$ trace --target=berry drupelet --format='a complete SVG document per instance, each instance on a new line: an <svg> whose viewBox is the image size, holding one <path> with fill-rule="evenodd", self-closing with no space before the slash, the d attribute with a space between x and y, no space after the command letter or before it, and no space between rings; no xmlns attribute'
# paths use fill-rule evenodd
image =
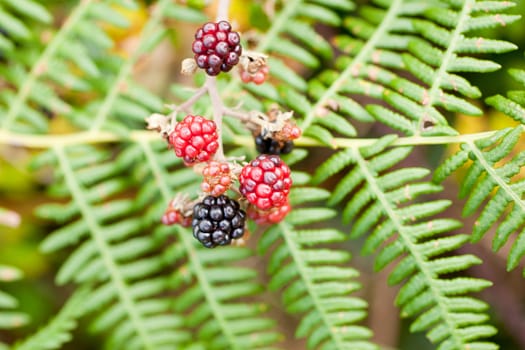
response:
<svg viewBox="0 0 525 350"><path fill-rule="evenodd" d="M202 201L194 206L192 224L194 237L206 247L211 248L221 245L226 245L230 244L232 240L241 238L244 234L245 230L245 223L246 215L245 211L241 209L238 202L224 195L217 196L219 197L209 196L205 197Z"/></svg>
<svg viewBox="0 0 525 350"><path fill-rule="evenodd" d="M230 71L239 61L242 52L242 48L240 44L240 37L238 32L232 31L230 23L226 21L220 21L216 23L210 22L205 24L195 32L195 39L192 45L192 49L195 61L198 67L205 70L208 75L213 76L218 75L221 71L226 72Z"/></svg>
<svg viewBox="0 0 525 350"><path fill-rule="evenodd" d="M173 146L176 155L184 160L185 164L189 166L199 162L203 162L207 161L214 155L218 148L218 135L216 125L213 121L206 119L201 116L196 116L188 115L181 122L177 123L174 129L170 134L168 138L169 144Z"/></svg>
<svg viewBox="0 0 525 350"><path fill-rule="evenodd" d="M262 154L245 166L243 168L239 177L240 191L246 198L248 202L254 205L261 210L268 210L272 208L280 207L287 203L288 197L292 183L290 168L276 155Z"/></svg>

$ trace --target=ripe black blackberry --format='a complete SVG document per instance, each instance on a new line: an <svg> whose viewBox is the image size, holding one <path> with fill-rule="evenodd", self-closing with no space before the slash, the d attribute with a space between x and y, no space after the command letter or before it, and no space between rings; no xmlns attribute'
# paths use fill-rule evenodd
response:
<svg viewBox="0 0 525 350"><path fill-rule="evenodd" d="M202 243L205 247L212 248L221 245L227 245L231 243L232 239L236 239L240 238L244 235L246 214L244 210L240 209L239 203L225 195L221 195L217 197L211 196L205 197L203 201L194 205L192 225L194 237Z"/></svg>
<svg viewBox="0 0 525 350"><path fill-rule="evenodd" d="M293 141L280 142L270 137L264 138L261 133L255 136L255 143L256 149L259 153L264 154L270 154L274 155L287 154L292 151L294 146Z"/></svg>
<svg viewBox="0 0 525 350"><path fill-rule="evenodd" d="M232 31L230 23L226 21L220 21L216 23L209 22L200 27L195 34L195 39L192 45L192 50L195 54L194 58L198 67L205 70L208 75L213 76L217 75L222 71L227 73L230 69L237 64L242 53L242 48L240 44L240 38L239 33Z"/></svg>

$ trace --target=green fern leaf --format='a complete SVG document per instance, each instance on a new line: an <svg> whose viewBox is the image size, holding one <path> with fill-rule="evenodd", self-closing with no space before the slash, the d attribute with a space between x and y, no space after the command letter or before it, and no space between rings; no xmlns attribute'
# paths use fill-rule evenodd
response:
<svg viewBox="0 0 525 350"><path fill-rule="evenodd" d="M14 310L18 305L18 300L0 289L0 329L11 329L23 326L29 322L29 318L26 314ZM0 265L0 282L9 282L17 280L22 277L22 273L17 269L10 266ZM0 347L7 346L2 342L0 342Z"/></svg>
<svg viewBox="0 0 525 350"><path fill-rule="evenodd" d="M432 342L440 344L439 348L458 349L481 346L495 349L496 345L480 339L495 333L495 329L485 324L488 317L485 313L486 305L478 302L467 312L447 307L465 294L479 291L489 286L490 282L479 279L446 276L451 273L461 272L482 261L473 255L450 255L451 251L465 244L468 239L466 235L445 236L445 234L459 227L460 223L454 220L434 218L450 205L449 201L437 200L418 203L417 199L423 195L439 192L441 188L422 180L430 171L420 168L390 169L408 156L412 149L405 147L387 148L389 143L383 141L380 147L373 145L363 149L349 148L341 152L350 153L353 163L346 169L347 173L334 192L332 203L336 203L351 195L343 212L343 219L351 224L350 238L368 235L362 251L368 254L379 250L375 263L375 269L380 270L391 264L396 263L389 277L389 283L394 284L404 283L396 299L396 304L401 308L401 316L415 318L411 325L411 331L425 331ZM486 332L468 333L480 327ZM459 162L455 161L446 171L452 166Z"/></svg>
<svg viewBox="0 0 525 350"><path fill-rule="evenodd" d="M60 192L70 193L72 199L68 206L75 208L69 216L69 222L46 238L42 246L49 253L76 244L76 248L59 270L56 281L61 284L71 282L82 285L93 284L93 290L83 299L83 306L88 314L97 311L98 315L92 326L95 331L112 331L107 345L115 349L124 348L128 349L139 348L160 349L171 348L188 340L189 334L183 328L182 317L175 315L168 317L164 315L170 309L170 304L158 296L167 289L168 276L161 278L155 276L168 265L158 253L165 237L159 229L152 235L138 235L144 226L138 216L137 209L132 201L119 198L131 183L121 174L128 169L107 165L113 162L110 155L105 152L100 153L89 147L71 147L67 150L57 146L53 150L55 163L62 180ZM47 205L39 212L45 212L47 217L64 218L59 207ZM112 307L101 310L111 303Z"/></svg>
<svg viewBox="0 0 525 350"><path fill-rule="evenodd" d="M267 306L248 303L239 299L252 298L263 290L255 280L257 274L253 269L241 267L242 261L253 254L248 248L224 247L212 250L204 248L196 242L187 230L177 229L167 235L175 238L177 242L170 248L166 255L174 257L173 263L179 263L179 268L173 273L168 287L181 293L173 304L174 311L178 314L185 314L184 325L194 330L198 341L211 349L264 349L272 346L281 339L281 335L273 330L274 322L262 315ZM148 203L149 209L157 218L156 226L164 208L175 193L189 190L188 183L172 180L173 176L177 176L176 168L182 166L180 159L173 157L172 151L167 149L164 143L155 143L141 142L135 146L142 152L135 154L141 158L136 159L135 164L147 163L150 173L138 179L139 183L150 182L154 183L155 187L145 187L142 191L153 191L150 201L158 202L161 197L161 209ZM198 186L193 175L191 182Z"/></svg>
<svg viewBox="0 0 525 350"><path fill-rule="evenodd" d="M59 313L44 327L30 337L16 344L12 349L19 350L45 350L60 349L63 344L71 340L71 331L76 328L77 324L76 320L83 312L85 299L89 294L88 289L78 289L68 300L61 309Z"/></svg>
<svg viewBox="0 0 525 350"><path fill-rule="evenodd" d="M342 70L340 74L324 75L313 82L318 86L320 81L327 86L324 95L318 94L314 97L319 101L307 115L304 126L309 126L315 113L331 99L338 101L334 95L344 92L369 96L389 102L389 109L382 104L368 106L367 111L378 121L406 134L423 135L455 134L440 109L480 116L481 110L466 98L479 97L480 91L456 73L469 72L489 72L500 68L493 61L467 56L471 54L493 52L497 53L515 49L515 44L483 38L468 37L469 32L475 29L510 24L520 17L493 12L502 10L504 6L485 6L488 12L482 13L469 2L450 2L435 4L431 2L416 5L408 1L377 2L375 6L363 6L359 17L349 17L345 23L352 36L342 35L335 41L339 48L352 58L343 55L335 65ZM398 77L398 70L404 70L421 81Z"/></svg>
<svg viewBox="0 0 525 350"><path fill-rule="evenodd" d="M472 215L484 205L480 215L473 228L472 241L479 241L488 230L497 222L502 221L494 239L493 250L499 250L507 241L513 232L518 232L525 221L525 203L522 198L524 189L522 181L512 181L514 175L519 174L525 163L525 152L520 152L502 165L498 163L512 153L523 131L522 127L518 127L497 133L497 138L492 137L476 142L468 142L462 146L463 150L459 152L463 160L468 153L472 162L466 176L462 182L462 194L469 194L464 209L464 215ZM520 233L509 254L508 269L515 268L525 253L525 249L521 243L521 237L524 233ZM458 154L453 156L458 159ZM443 179L440 175L437 179Z"/></svg>
<svg viewBox="0 0 525 350"><path fill-rule="evenodd" d="M285 223L271 227L261 237L258 246L260 254L270 254L268 272L271 276L269 287L273 290L283 290L282 299L288 312L301 314L302 318L296 331L296 337L306 337L308 349L373 349L377 347L368 341L371 335L370 330L356 323L365 317L366 301L347 295L361 288L355 280L358 272L343 265L351 257L347 252L323 247L324 245L344 240L344 235L336 229L310 228L306 225L314 223L318 224L335 215L332 209L313 207L304 208L295 208L288 216ZM317 189L298 187L292 190L292 205L318 201L328 197L328 192Z"/></svg>

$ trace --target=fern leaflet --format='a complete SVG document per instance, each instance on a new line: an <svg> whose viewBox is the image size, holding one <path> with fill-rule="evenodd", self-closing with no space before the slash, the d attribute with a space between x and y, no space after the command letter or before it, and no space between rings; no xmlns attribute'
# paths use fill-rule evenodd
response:
<svg viewBox="0 0 525 350"><path fill-rule="evenodd" d="M250 304L239 299L252 297L261 292L261 286L255 282L256 272L250 268L241 267L242 261L253 254L250 250L245 248L223 247L219 249L209 250L198 244L189 231L177 227L170 235L176 238L176 243L172 246L167 254L176 258L180 265L173 275L169 287L180 293L173 304L173 309L178 313L184 313L186 326L195 330L197 339L206 349L264 349L273 345L282 337L273 330L274 322L263 315L264 305ZM144 141L138 143L137 156L144 157L151 173L143 174L145 182L140 201L149 208L147 216L151 218L155 217L157 222L167 204L177 192L188 192L197 187L196 178L187 174L188 169L176 169L182 165L180 159L173 157L173 152L166 149L165 143L151 143ZM143 164L138 157L136 164Z"/></svg>
<svg viewBox="0 0 525 350"><path fill-rule="evenodd" d="M182 318L174 314L166 315L170 303L158 295L167 289L167 276L159 277L158 273L167 266L159 251L164 239L161 234L139 235L144 227L132 199L117 197L131 185L122 172L128 170L125 162L115 166L110 154L85 146L80 146L66 149L57 146L49 153L40 156L40 161L57 165L62 182L58 182L53 189L54 195L71 196L71 201L66 204L47 204L38 209L40 215L63 222L63 226L47 237L42 244L43 251L53 252L73 245L77 247L62 266L57 276L57 283L96 284L84 303L86 312L99 311L99 316L93 323L94 331L112 330L107 345L115 349L159 349L170 348L187 340L190 335L182 329Z"/></svg>
<svg viewBox="0 0 525 350"><path fill-rule="evenodd" d="M486 304L464 294L480 291L491 284L487 281L473 278L457 277L446 278L447 274L464 270L473 265L481 262L477 257L470 255L452 255L446 254L461 246L469 239L466 235L443 235L460 226L459 222L449 219L428 218L440 213L451 204L447 200L413 202L421 196L441 191L436 185L420 180L429 173L427 169L417 168L390 170L410 153L410 147L385 148L393 137L386 137L380 145L343 150L344 157L337 154L325 162L314 179L319 182L327 178L321 171L331 168L338 169L346 167L345 175L333 191L329 201L332 205L340 203L351 194L351 199L346 202L343 212L343 220L351 225L350 237L355 238L368 234L363 250L367 255L379 249L374 268L378 270L397 260L397 264L389 277L389 283L396 284L406 281L395 300L403 317L416 317L411 326L411 331L426 331L429 339L434 343L440 343L439 349L458 349L471 348L496 349L496 344L478 340L495 333L495 328L485 324L488 317L484 312Z"/></svg>
<svg viewBox="0 0 525 350"><path fill-rule="evenodd" d="M273 290L283 289L282 298L288 312L302 314L302 319L296 331L296 337L306 337L308 349L373 349L377 347L368 341L371 335L370 330L356 323L366 316L366 301L347 295L361 288L360 284L354 280L358 274L356 270L343 266L351 258L347 252L326 247L327 244L344 240L344 234L335 229L318 227L324 221L336 215L334 210L318 207L301 207L305 204L325 199L330 193L320 189L305 187L295 187L291 194L292 205L297 205L284 223L270 228L262 234L258 247L260 253L266 254L272 249L268 266L268 272L271 276L269 288ZM301 159L308 154L304 151L295 151L295 160ZM308 180L308 176L304 175L304 180ZM313 223L317 228L312 228Z"/></svg>
<svg viewBox="0 0 525 350"><path fill-rule="evenodd" d="M87 289L79 289L74 293L64 305L56 316L44 327L30 337L16 344L13 348L15 350L45 350L60 349L64 343L68 342L71 338L71 332L77 325L76 320L82 313L84 309L84 302L89 293Z"/></svg>

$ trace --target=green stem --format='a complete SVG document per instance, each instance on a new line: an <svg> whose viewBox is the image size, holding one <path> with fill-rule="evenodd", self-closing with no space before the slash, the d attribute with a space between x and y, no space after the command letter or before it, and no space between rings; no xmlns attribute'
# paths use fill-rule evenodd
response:
<svg viewBox="0 0 525 350"><path fill-rule="evenodd" d="M83 132L61 135L45 135L23 134L0 130L0 144L21 147L39 149L51 148L58 145L93 144L123 142L151 142L160 140L158 133L151 131L132 131L125 137L109 132L105 132L101 131L95 134L90 132ZM400 137L392 143L392 146L417 146L424 145L457 144L478 140L489 137L499 130L468 134L449 136L418 136ZM333 144L334 148L357 148L371 145L379 140L376 138L335 138ZM296 146L301 147L326 147L326 145L314 139L303 137L294 141ZM250 147L254 145L252 136L244 136L236 135L233 140L233 144ZM520 127L525 131L525 124Z"/></svg>

